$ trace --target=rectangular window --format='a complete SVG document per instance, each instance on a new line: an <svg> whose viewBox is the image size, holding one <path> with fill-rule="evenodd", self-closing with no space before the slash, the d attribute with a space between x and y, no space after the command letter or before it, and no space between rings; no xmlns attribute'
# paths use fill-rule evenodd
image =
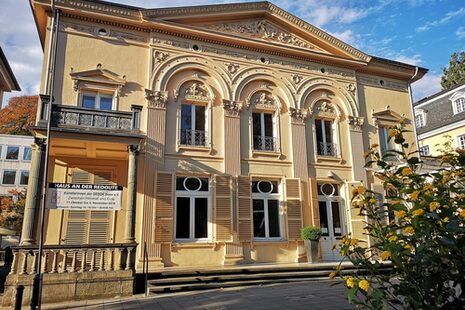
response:
<svg viewBox="0 0 465 310"><path fill-rule="evenodd" d="M419 128L425 126L425 124L423 114L420 113L420 114L415 115L415 124L416 128Z"/></svg>
<svg viewBox="0 0 465 310"><path fill-rule="evenodd" d="M112 110L113 106L113 96L108 94L96 93L92 93L88 92L90 93L83 93L81 96L81 106L85 108L104 110Z"/></svg>
<svg viewBox="0 0 465 310"><path fill-rule="evenodd" d="M394 138L389 138L389 129L390 128L382 126L378 128L379 134L379 142L381 150L381 154L384 156L388 151L392 150L396 150L396 145L394 141ZM397 157L394 153L391 157Z"/></svg>
<svg viewBox="0 0 465 310"><path fill-rule="evenodd" d="M274 135L273 117L273 113L255 112L252 114L253 148L254 150L269 151L276 151L276 139Z"/></svg>
<svg viewBox="0 0 465 310"><path fill-rule="evenodd" d="M176 180L176 190L175 239L182 241L207 241L209 237L209 192L208 179L206 178L190 177L178 177Z"/></svg>
<svg viewBox="0 0 465 310"><path fill-rule="evenodd" d="M456 113L460 113L464 111L465 111L465 98L461 97L454 101L455 107L455 109Z"/></svg>
<svg viewBox="0 0 465 310"><path fill-rule="evenodd" d="M17 146L8 146L7 149L6 156L5 158L9 160L18 160L19 154L19 147Z"/></svg>
<svg viewBox="0 0 465 310"><path fill-rule="evenodd" d="M29 171L21 171L20 180L20 185L27 185L28 183L29 175Z"/></svg>
<svg viewBox="0 0 465 310"><path fill-rule="evenodd" d="M15 183L16 175L16 171L14 170L4 170L3 174L2 183L4 185L14 185Z"/></svg>
<svg viewBox="0 0 465 310"><path fill-rule="evenodd" d="M23 150L23 160L26 161L30 161L31 159L32 151L31 147L24 147Z"/></svg>
<svg viewBox="0 0 465 310"><path fill-rule="evenodd" d="M420 155L424 156L428 156L431 155L429 145L425 145L425 146L420 147Z"/></svg>
<svg viewBox="0 0 465 310"><path fill-rule="evenodd" d="M458 147L461 149L465 149L465 135L462 135L457 137L458 141Z"/></svg>
<svg viewBox="0 0 465 310"><path fill-rule="evenodd" d="M181 122L180 143L184 145L205 146L207 138L206 133L206 107L198 105L182 104L181 107Z"/></svg>
<svg viewBox="0 0 465 310"><path fill-rule="evenodd" d="M316 129L317 151L317 155L328 156L337 156L337 152L336 145L333 138L333 122L329 120L317 119L315 121Z"/></svg>
<svg viewBox="0 0 465 310"><path fill-rule="evenodd" d="M253 228L254 238L262 239L277 239L281 238L280 209L280 198L278 182L265 180L252 181L252 192L253 197L252 201L253 211Z"/></svg>

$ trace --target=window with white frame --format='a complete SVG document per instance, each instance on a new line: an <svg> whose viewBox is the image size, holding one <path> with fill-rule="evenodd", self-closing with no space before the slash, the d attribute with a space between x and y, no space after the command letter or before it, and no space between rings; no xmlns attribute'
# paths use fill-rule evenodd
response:
<svg viewBox="0 0 465 310"><path fill-rule="evenodd" d="M16 179L16 171L14 170L5 170L3 171L2 184L5 185L15 185Z"/></svg>
<svg viewBox="0 0 465 310"><path fill-rule="evenodd" d="M30 147L24 147L23 150L23 161L30 161L32 156L32 148Z"/></svg>
<svg viewBox="0 0 465 310"><path fill-rule="evenodd" d="M463 149L465 149L465 134L463 135L457 136L458 148Z"/></svg>
<svg viewBox="0 0 465 310"><path fill-rule="evenodd" d="M5 159L10 160L18 160L19 156L19 147L17 146L8 146L7 149Z"/></svg>
<svg viewBox="0 0 465 310"><path fill-rule="evenodd" d="M315 119L316 134L317 150L317 154L323 156L337 156L337 145L335 142L334 121L325 119Z"/></svg>
<svg viewBox="0 0 465 310"><path fill-rule="evenodd" d="M326 184L317 183L318 201L320 221L320 226L322 233L323 237L337 238L342 236L344 230L343 219L343 207L341 199L339 195L340 190L338 184L324 183Z"/></svg>
<svg viewBox="0 0 465 310"><path fill-rule="evenodd" d="M382 155L387 155L385 154L389 151L396 150L396 145L394 141L394 138L390 138L389 135L389 127L385 126L380 126L379 128L378 126L379 138L379 143ZM393 153L393 157L397 157L394 155Z"/></svg>
<svg viewBox="0 0 465 310"><path fill-rule="evenodd" d="M454 100L454 114L460 113L465 111L465 97L460 97Z"/></svg>
<svg viewBox="0 0 465 310"><path fill-rule="evenodd" d="M255 239L282 239L281 230L280 200L281 198L279 187L279 183L276 181L262 180L256 180L252 182L252 193L253 215L253 231Z"/></svg>
<svg viewBox="0 0 465 310"><path fill-rule="evenodd" d="M420 147L419 151L421 156L427 156L431 155L430 150L430 149L429 145L425 145L421 147Z"/></svg>
<svg viewBox="0 0 465 310"><path fill-rule="evenodd" d="M207 130L206 132L208 115L207 114L207 108L205 105L187 104L181 104L181 110L180 133L180 144L183 145L202 146L206 146L207 142Z"/></svg>
<svg viewBox="0 0 465 310"><path fill-rule="evenodd" d="M80 98L80 102L82 107L86 108L102 110L106 110L108 111L113 109L113 95L109 93L96 92L92 91L82 91Z"/></svg>
<svg viewBox="0 0 465 310"><path fill-rule="evenodd" d="M20 180L20 185L27 185L28 183L29 175L29 171L21 171Z"/></svg>
<svg viewBox="0 0 465 310"><path fill-rule="evenodd" d="M253 149L263 151L277 151L276 142L274 124L274 114L270 112L253 112L252 115L253 137Z"/></svg>
<svg viewBox="0 0 465 310"><path fill-rule="evenodd" d="M198 177L176 177L176 195L175 218L175 239L178 241L208 241L210 238L210 223L209 183L208 178Z"/></svg>
<svg viewBox="0 0 465 310"><path fill-rule="evenodd" d="M416 128L420 128L425 126L425 122L424 115L422 112L417 112L419 113L415 115L414 119Z"/></svg>

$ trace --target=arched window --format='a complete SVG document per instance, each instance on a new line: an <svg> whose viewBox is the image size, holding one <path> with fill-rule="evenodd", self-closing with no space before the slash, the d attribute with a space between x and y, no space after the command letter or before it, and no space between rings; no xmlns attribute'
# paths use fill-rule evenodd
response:
<svg viewBox="0 0 465 310"><path fill-rule="evenodd" d="M338 157L340 156L340 147L338 144L338 122L339 118L337 112L336 107L328 101L322 101L317 105L314 113L315 135L315 147L317 156Z"/></svg>
<svg viewBox="0 0 465 310"><path fill-rule="evenodd" d="M252 148L254 151L277 152L279 151L278 134L279 130L278 125L278 103L276 98L270 93L265 91L255 93L251 98L250 101L252 108L252 118L251 122L252 128Z"/></svg>

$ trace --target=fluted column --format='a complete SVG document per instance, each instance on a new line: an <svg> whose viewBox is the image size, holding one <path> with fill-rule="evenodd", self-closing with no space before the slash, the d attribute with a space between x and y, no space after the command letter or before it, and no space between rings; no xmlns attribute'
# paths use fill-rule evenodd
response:
<svg viewBox="0 0 465 310"><path fill-rule="evenodd" d="M139 151L139 145L129 145L128 148L129 157L128 160L128 179L127 190L126 213L126 222L124 238L125 242L131 243L135 241L135 212L136 206L137 184L137 155Z"/></svg>
<svg viewBox="0 0 465 310"><path fill-rule="evenodd" d="M45 140L36 138L32 147L32 154L27 192L21 238L21 245L31 245L35 243L35 230L38 219L38 212L41 200L42 180L43 177L42 170L44 160L45 146Z"/></svg>

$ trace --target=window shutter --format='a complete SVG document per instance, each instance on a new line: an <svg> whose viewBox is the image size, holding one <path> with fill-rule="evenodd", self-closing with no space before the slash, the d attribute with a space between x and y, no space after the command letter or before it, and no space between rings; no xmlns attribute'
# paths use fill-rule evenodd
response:
<svg viewBox="0 0 465 310"><path fill-rule="evenodd" d="M300 240L300 233L302 226L302 211L301 204L302 206L301 195L301 188L300 179L286 178L286 192L287 210L287 214L288 240Z"/></svg>
<svg viewBox="0 0 465 310"><path fill-rule="evenodd" d="M364 185L360 182L347 182L348 194L348 205L350 209L350 214L352 230L352 238L364 240L368 240L365 234L366 218L364 215L359 215L360 209L358 208L353 208L351 204L352 195L352 191L358 187Z"/></svg>
<svg viewBox="0 0 465 310"><path fill-rule="evenodd" d="M238 230L239 240L245 242L252 240L252 232L251 209L251 182L250 177L238 176L237 180L238 184Z"/></svg>
<svg viewBox="0 0 465 310"><path fill-rule="evenodd" d="M320 227L319 211L318 194L317 187L317 183L316 179L310 179L311 199L311 204L312 212L313 222L315 226Z"/></svg>
<svg viewBox="0 0 465 310"><path fill-rule="evenodd" d="M156 186L155 233L155 242L171 242L173 233L173 208L174 210L173 201L173 177L172 173L167 173L163 172L157 174Z"/></svg>
<svg viewBox="0 0 465 310"><path fill-rule="evenodd" d="M215 199L215 211L216 233L216 241L232 241L232 203L231 180L231 176L216 176Z"/></svg>
<svg viewBox="0 0 465 310"><path fill-rule="evenodd" d="M109 242L109 236L111 217L111 211L90 211L89 220L89 237L88 244L103 244ZM94 177L93 184L104 185L110 185L115 183L112 180L112 175L111 171L94 171Z"/></svg>
<svg viewBox="0 0 465 310"><path fill-rule="evenodd" d="M79 244L87 244L88 221L88 211L82 211L76 210L74 211L68 211L68 217L66 230L65 243L66 244L74 245ZM71 169L71 183L78 184L91 184L91 175L89 172L82 170L78 168Z"/></svg>

